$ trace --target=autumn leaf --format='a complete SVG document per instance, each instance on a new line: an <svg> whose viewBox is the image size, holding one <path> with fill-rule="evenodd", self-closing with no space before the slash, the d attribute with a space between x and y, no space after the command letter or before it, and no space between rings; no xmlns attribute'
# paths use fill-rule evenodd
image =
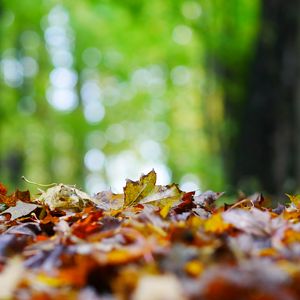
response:
<svg viewBox="0 0 300 300"><path fill-rule="evenodd" d="M2 212L2 214L4 214L8 213L11 215L10 220L14 220L16 219L27 215L36 209L38 206L34 204L22 202L23 201L17 201L15 206L10 207Z"/></svg>
<svg viewBox="0 0 300 300"><path fill-rule="evenodd" d="M79 190L74 187L62 184L59 184L47 189L45 192L43 191L40 197L36 199L36 203L43 205L47 205L51 210L60 209L68 209L81 210L93 202L91 197L87 194Z"/></svg>
<svg viewBox="0 0 300 300"><path fill-rule="evenodd" d="M273 209L265 204L261 195L244 198L227 208L215 205L216 200L222 194L209 191L195 197L195 192L182 192L176 183L164 186L156 185L156 173L152 171L136 181L127 180L123 194L115 194L110 191L101 191L92 197L70 185L56 184L42 193L37 199L31 199L28 191L22 192L17 190L9 196L4 192L0 196L3 205L6 209L0 216L0 278L7 284L8 292L3 295L19 300L25 295L27 299L100 299L104 294L110 299L162 299L160 298L185 300L196 299L240 299L251 300L263 297L267 286L269 293L266 299L289 299L290 294L295 299L300 299L300 293L298 289L300 269L298 265L300 236L300 212L297 195L292 198L292 205ZM9 272L12 256L18 256L22 269L19 275ZM133 274L134 278L126 278L125 274Z"/></svg>
<svg viewBox="0 0 300 300"><path fill-rule="evenodd" d="M9 195L4 195L0 194L0 203L2 203L6 205L7 207L11 207L16 206L17 201L31 202L30 201L30 193L27 189L27 191L20 191L17 189L13 194Z"/></svg>
<svg viewBox="0 0 300 300"><path fill-rule="evenodd" d="M0 182L0 195L6 195L7 194L7 190L5 186Z"/></svg>
<svg viewBox="0 0 300 300"><path fill-rule="evenodd" d="M156 182L156 174L154 170L153 170L148 173L148 174L141 176L139 181L135 181L129 180L126 181L126 185L124 189L124 205L127 206L132 206L137 204L142 199L149 195L153 190L155 186Z"/></svg>
<svg viewBox="0 0 300 300"><path fill-rule="evenodd" d="M291 202L296 208L300 208L300 195L295 195L287 194L287 193L284 195L288 196L288 197Z"/></svg>
<svg viewBox="0 0 300 300"><path fill-rule="evenodd" d="M143 204L149 203L156 202L160 204L163 206L170 203L170 202L174 200L178 201L181 197L183 193L179 188L177 184L171 184L173 185L161 186L157 186L153 189L151 194L141 200L140 203Z"/></svg>
<svg viewBox="0 0 300 300"><path fill-rule="evenodd" d="M225 221L224 220L221 214L222 213L215 213L217 214L213 214L204 224L204 227L207 232L209 232L219 234L224 232L230 228L230 224L229 224Z"/></svg>
<svg viewBox="0 0 300 300"><path fill-rule="evenodd" d="M279 228L285 226L285 221L280 218L272 218L270 214L266 211L262 211L254 207L249 210L241 209L237 209L229 210L223 213L223 217L225 221L233 225L237 228L250 234L253 234L259 236L266 236L270 235Z"/></svg>
<svg viewBox="0 0 300 300"><path fill-rule="evenodd" d="M16 198L13 193L13 195L0 195L0 202L1 204L5 204L7 208L8 207L15 206L16 204L17 199Z"/></svg>
<svg viewBox="0 0 300 300"><path fill-rule="evenodd" d="M194 197L194 203L208 210L213 209L215 206L216 200L221 197L224 193L225 192L220 192L206 191L199 195L195 196Z"/></svg>
<svg viewBox="0 0 300 300"><path fill-rule="evenodd" d="M115 194L111 192L113 191L104 191L97 193L92 199L92 200L97 206L98 207L104 210L117 210L123 207L124 205L124 195L122 194Z"/></svg>

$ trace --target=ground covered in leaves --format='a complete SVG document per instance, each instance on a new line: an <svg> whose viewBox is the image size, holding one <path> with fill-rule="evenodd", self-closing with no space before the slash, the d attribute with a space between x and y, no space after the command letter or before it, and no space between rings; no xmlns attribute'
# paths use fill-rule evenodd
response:
<svg viewBox="0 0 300 300"><path fill-rule="evenodd" d="M177 185L162 186L156 185L156 173L152 171L135 182L128 179L122 195L107 191L91 196L69 185L56 184L34 197L27 192L17 191L9 195L4 186L0 184L0 299L64 299L95 300L99 299L172 300L202 299L207 300L243 300L300 299L300 197L290 196L291 203L272 208L261 195L242 197L230 205L216 205L216 201L223 194L209 191L198 195L193 191L187 193L180 191Z"/></svg>

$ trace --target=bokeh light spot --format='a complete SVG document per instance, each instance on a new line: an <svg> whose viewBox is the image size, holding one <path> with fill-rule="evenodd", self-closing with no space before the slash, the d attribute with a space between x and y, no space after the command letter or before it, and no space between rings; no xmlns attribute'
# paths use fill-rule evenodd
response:
<svg viewBox="0 0 300 300"><path fill-rule="evenodd" d="M174 28L173 33L173 40L178 44L182 45L186 45L190 43L192 39L192 32L191 28L185 25L178 25Z"/></svg>
<svg viewBox="0 0 300 300"><path fill-rule="evenodd" d="M85 154L84 159L84 163L86 167L88 170L93 172L100 171L103 167L105 160L105 156L101 150L94 148L92 149L91 149Z"/></svg>

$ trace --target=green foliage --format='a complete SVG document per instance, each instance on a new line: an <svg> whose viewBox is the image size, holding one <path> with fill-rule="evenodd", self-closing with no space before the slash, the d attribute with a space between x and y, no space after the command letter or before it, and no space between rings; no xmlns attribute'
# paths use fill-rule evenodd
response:
<svg viewBox="0 0 300 300"><path fill-rule="evenodd" d="M170 171L174 181L181 182L184 174L190 174L202 188L220 189L224 184L224 180L219 155L221 151L219 141L220 129L223 119L222 89L218 81L212 74L208 62L213 57L241 67L250 54L258 22L258 1L245 0L215 1L160 1L51 1L7 0L2 2L0 28L1 38L0 127L1 142L0 149L1 165L0 176L9 180L8 185L16 181L20 173L38 182L58 181L75 183L94 192L96 188L94 181L109 187L116 178L135 177L146 168L165 168L166 175ZM69 109L57 109L52 93L65 84L55 72L61 67L67 69L70 82L70 91L75 93L74 105ZM91 166L84 159L90 150L98 150L99 163ZM59 102L74 97L61 93ZM57 57L59 51L63 51L65 56ZM16 157L22 162L15 166Z"/></svg>

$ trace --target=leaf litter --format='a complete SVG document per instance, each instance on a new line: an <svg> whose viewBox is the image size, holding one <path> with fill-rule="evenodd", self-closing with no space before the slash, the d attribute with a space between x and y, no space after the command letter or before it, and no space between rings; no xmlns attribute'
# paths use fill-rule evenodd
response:
<svg viewBox="0 0 300 300"><path fill-rule="evenodd" d="M299 195L289 195L290 203L272 208L261 194L247 197L243 195L234 203L217 205L217 199L224 194L208 191L198 195L193 191L183 193L176 184L164 186L156 185L156 174L153 170L136 181L127 180L123 194L115 194L111 191L103 191L91 196L71 185L54 184L37 196L31 196L28 191L17 191L9 196L4 185L0 183L0 203L1 207L0 224L0 299L31 299L35 300L68 299L181 300L223 300L300 299L300 221Z"/></svg>

